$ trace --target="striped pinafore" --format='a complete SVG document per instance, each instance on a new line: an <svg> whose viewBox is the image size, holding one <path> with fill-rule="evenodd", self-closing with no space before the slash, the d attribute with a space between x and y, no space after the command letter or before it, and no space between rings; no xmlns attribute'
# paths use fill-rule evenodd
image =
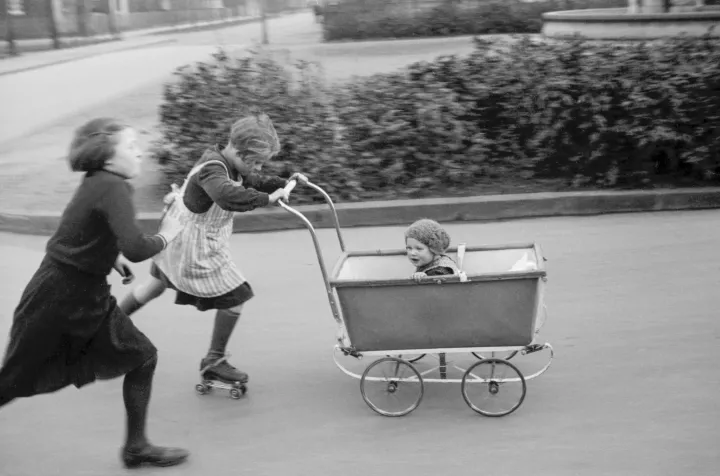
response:
<svg viewBox="0 0 720 476"><path fill-rule="evenodd" d="M226 165L216 159L195 166L189 173L180 189L174 188L170 196L171 202L167 210L168 214L187 217L187 224L177 238L168 244L167 248L153 258L156 265L170 280L178 290L196 297L209 298L220 296L237 288L244 283L245 279L232 261L230 250L229 239L232 233L234 212L224 210L214 203L207 212L198 214L192 212L184 205L183 198L190 178L208 164L214 163L222 165L227 170Z"/></svg>

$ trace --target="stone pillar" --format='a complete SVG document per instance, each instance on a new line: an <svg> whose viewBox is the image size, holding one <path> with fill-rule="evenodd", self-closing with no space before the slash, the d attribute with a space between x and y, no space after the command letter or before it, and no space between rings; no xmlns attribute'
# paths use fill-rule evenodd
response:
<svg viewBox="0 0 720 476"><path fill-rule="evenodd" d="M107 14L108 24L108 28L111 35L118 37L120 33L120 27L118 19L117 6L117 2L114 0L108 0L108 10Z"/></svg>
<svg viewBox="0 0 720 476"><path fill-rule="evenodd" d="M125 15L129 14L129 0L118 0L118 6L117 13L121 15Z"/></svg>
<svg viewBox="0 0 720 476"><path fill-rule="evenodd" d="M81 36L89 36L91 32L89 26L90 8L90 4L89 0L78 0L76 4L76 8L78 25L78 29Z"/></svg>
<svg viewBox="0 0 720 476"><path fill-rule="evenodd" d="M56 25L61 25L65 21L65 17L63 13L63 9L64 5L62 0L53 0L53 5L52 12Z"/></svg>

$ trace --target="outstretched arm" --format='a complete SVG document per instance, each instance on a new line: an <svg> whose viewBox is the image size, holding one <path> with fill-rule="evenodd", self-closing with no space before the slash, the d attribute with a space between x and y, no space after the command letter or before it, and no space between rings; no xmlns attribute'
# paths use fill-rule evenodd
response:
<svg viewBox="0 0 720 476"><path fill-rule="evenodd" d="M226 170L221 164L208 164L202 168L198 173L198 180L200 185L208 195L220 208L230 211L244 212L269 205L269 194L252 188L247 188L229 178Z"/></svg>
<svg viewBox="0 0 720 476"><path fill-rule="evenodd" d="M288 181L278 176L272 176L255 173L250 173L244 180L248 187L251 187L262 192L271 193L280 188L284 188Z"/></svg>
<svg viewBox="0 0 720 476"><path fill-rule="evenodd" d="M106 219L114 235L116 236L121 253L131 262L140 262L150 258L160 252L166 245L165 239L158 235L149 235L142 232L137 224L135 209L129 185L123 182L118 181L109 183L105 192L97 205L97 209Z"/></svg>

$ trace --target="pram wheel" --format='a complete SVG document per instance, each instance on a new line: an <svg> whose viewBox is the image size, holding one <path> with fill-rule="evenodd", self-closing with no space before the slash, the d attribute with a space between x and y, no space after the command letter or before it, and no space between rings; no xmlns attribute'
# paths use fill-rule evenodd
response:
<svg viewBox="0 0 720 476"><path fill-rule="evenodd" d="M480 360L467 369L462 380L462 395L469 407L479 414L490 417L498 417L508 415L521 406L526 394L526 382L521 372L511 363L506 360L494 358Z"/></svg>
<svg viewBox="0 0 720 476"><path fill-rule="evenodd" d="M372 410L383 416L395 417L407 415L418 407L422 399L424 392L422 377L415 367L408 361L394 357L385 357L374 362L367 367L362 376L360 386L363 399Z"/></svg>
<svg viewBox="0 0 720 476"><path fill-rule="evenodd" d="M233 399L237 400L241 398L246 392L246 389L243 387L239 388L234 388L230 390L230 397Z"/></svg>

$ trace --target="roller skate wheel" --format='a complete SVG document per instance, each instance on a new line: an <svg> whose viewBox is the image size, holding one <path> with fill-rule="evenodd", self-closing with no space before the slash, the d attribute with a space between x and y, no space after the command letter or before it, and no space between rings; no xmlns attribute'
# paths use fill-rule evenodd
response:
<svg viewBox="0 0 720 476"><path fill-rule="evenodd" d="M230 397L233 399L240 399L242 395L245 392L241 392L241 390L236 388L234 388L230 390Z"/></svg>
<svg viewBox="0 0 720 476"><path fill-rule="evenodd" d="M202 384L197 384L195 388L197 393L201 395L204 395L208 393L210 388Z"/></svg>

